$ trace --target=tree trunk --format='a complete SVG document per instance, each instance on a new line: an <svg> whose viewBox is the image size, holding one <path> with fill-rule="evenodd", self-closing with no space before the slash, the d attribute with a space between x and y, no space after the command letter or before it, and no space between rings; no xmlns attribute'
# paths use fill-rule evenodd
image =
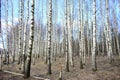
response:
<svg viewBox="0 0 120 80"><path fill-rule="evenodd" d="M47 10L46 11L47 21L46 34L46 35L45 48L45 62L47 65L48 61L48 43L47 45L48 41L47 43L48 39L48 27L47 29L48 25L48 21L49 23L48 16L48 0L46 2L46 6Z"/></svg>
<svg viewBox="0 0 120 80"><path fill-rule="evenodd" d="M32 0L31 1L31 23L30 30L30 34L29 47L28 54L27 55L27 59L26 63L24 76L25 78L29 78L30 77L31 63L31 58L33 46L34 34L34 2L36 1Z"/></svg>
<svg viewBox="0 0 120 80"><path fill-rule="evenodd" d="M108 52L108 57L110 61L110 63L112 63L113 55L112 51L112 47L111 34L110 26L109 21L109 15L108 10L109 12L108 7L108 0L106 0L106 17L107 21L106 25L107 29L107 39L108 49L107 54Z"/></svg>
<svg viewBox="0 0 120 80"><path fill-rule="evenodd" d="M8 64L9 59L8 52L8 46L9 48L8 41L9 40L8 36L9 32L8 34L8 0L6 0L5 5L5 25L7 28L7 35L6 33L7 38L6 43L7 41L7 50L5 54L5 58L4 62Z"/></svg>
<svg viewBox="0 0 120 80"><path fill-rule="evenodd" d="M82 55L83 47L82 43L83 45L82 40L82 36L85 36L81 33L83 33L82 29L83 31L82 26L82 25L81 21L82 23L81 19L82 21L81 16L81 11L80 6L81 0L79 0L79 51L80 63L80 69L84 69L83 68Z"/></svg>
<svg viewBox="0 0 120 80"><path fill-rule="evenodd" d="M18 60L19 58L18 64L20 64L20 68L21 70L22 58L22 54L21 50L22 46L22 42L20 41L22 41L21 36L22 32L22 28L23 24L22 26L23 22L22 24L23 18L22 20L23 12L23 8L22 4L23 6L23 2L24 1L20 0L20 7L19 5L20 9L20 17L19 30L19 49Z"/></svg>
<svg viewBox="0 0 120 80"><path fill-rule="evenodd" d="M25 57L27 48L26 50L26 45L27 41L26 43L27 30L28 23L29 17L29 0L27 0L27 13L26 22L24 28L24 33L23 38L24 36L23 45L23 49L22 53L23 51L22 58L22 65L21 68L22 66L21 70L22 68L22 73L26 72L25 71Z"/></svg>
<svg viewBox="0 0 120 80"><path fill-rule="evenodd" d="M69 51L70 63L71 66L75 66L73 64L73 45L72 32L72 25L71 12L72 5L72 1L69 1L68 9L69 7L68 12L68 29L69 27L68 31L69 35L68 34L69 38Z"/></svg>
<svg viewBox="0 0 120 80"><path fill-rule="evenodd" d="M96 0L94 0L93 3L93 42L92 55L92 70L95 71L97 70L96 57L96 46L97 48L96 43Z"/></svg>
<svg viewBox="0 0 120 80"><path fill-rule="evenodd" d="M67 6L68 8L67 4L68 6L68 2L69 1L65 0L65 15L66 23L65 27L66 25L65 32L65 48L66 60L66 71L69 72L69 59L68 46L68 25L67 20L68 22L68 17L67 13L68 11Z"/></svg>
<svg viewBox="0 0 120 80"><path fill-rule="evenodd" d="M53 73L51 71L51 37L52 25L52 0L49 0L49 18L48 31L48 74L49 74Z"/></svg>

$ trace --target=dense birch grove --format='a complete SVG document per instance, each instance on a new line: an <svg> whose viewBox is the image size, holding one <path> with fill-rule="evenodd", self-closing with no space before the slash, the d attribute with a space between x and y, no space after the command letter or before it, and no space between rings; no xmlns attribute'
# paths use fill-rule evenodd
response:
<svg viewBox="0 0 120 80"><path fill-rule="evenodd" d="M65 64L61 64L60 69L61 67L60 76L60 80L62 80L62 67L65 67L65 72L70 72L70 69L74 67L76 65L75 62L76 57L78 57L79 67L78 69L82 69L86 68L87 60L87 58L91 59L91 66L90 66L92 71L97 71L97 63L97 56L107 57L108 63L112 64L113 63L116 56L120 59L120 4L119 0L61 0L63 1L55 0L17 0L17 9L15 9L16 5L14 0L2 0L2 5L3 3L1 10L5 21L4 24L6 25L1 25L0 30L0 40L3 47L0 51L0 70L4 70L4 65L15 64L19 65L19 67L18 67L22 74L24 74L24 78L29 78L31 73L31 65L37 65L37 61L42 58L42 62L47 65L47 74L51 74L53 73L52 69L52 65L53 65L55 60L57 62L59 58L63 58L65 62ZM15 20L17 14L17 21L15 21Z"/></svg>

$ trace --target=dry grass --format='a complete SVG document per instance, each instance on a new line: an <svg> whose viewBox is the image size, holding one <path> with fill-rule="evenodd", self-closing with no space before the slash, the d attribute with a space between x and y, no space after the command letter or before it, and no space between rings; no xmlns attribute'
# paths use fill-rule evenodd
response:
<svg viewBox="0 0 120 80"><path fill-rule="evenodd" d="M63 79L64 80L120 80L120 61L117 56L112 64L109 64L109 62L106 57L97 57L97 66L98 71L94 72L92 72L91 67L91 58L87 58L86 60L86 64L84 65L84 69L79 69L79 60L77 56L75 57L74 58L74 62L75 66L74 67L70 66L70 72L65 72L65 57L57 58L57 59L55 62L53 59L52 64L52 73L51 75L47 75L47 64L45 64L43 59L38 59L37 58L36 63L34 66L32 63L31 72L31 76L36 76L44 78L48 78L52 80L58 80L59 76L59 74L61 66L63 67L62 75ZM22 76L18 76L6 73L0 73L0 80L24 80ZM19 70L20 65L16 64L11 64L9 65L5 65L4 68L6 70L8 70L20 73L22 72ZM32 78L31 78L28 80L36 80Z"/></svg>

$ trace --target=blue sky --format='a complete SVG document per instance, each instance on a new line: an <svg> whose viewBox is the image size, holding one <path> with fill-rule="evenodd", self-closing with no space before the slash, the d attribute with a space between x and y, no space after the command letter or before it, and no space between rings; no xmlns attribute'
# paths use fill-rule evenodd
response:
<svg viewBox="0 0 120 80"><path fill-rule="evenodd" d="M41 4L42 6L42 1L43 1L43 11L44 15L43 13L44 20L43 18L44 22L43 20L44 24L46 21L46 0L40 0L35 0L35 5L36 3L35 7L38 7L37 5L39 4L40 5L39 8L36 8L35 11L35 13L38 13L37 9L38 10L39 9L39 13L41 14L41 9L42 11L41 7L42 8ZM58 17L58 22L60 22L60 18L62 17L63 13L64 8L63 10L64 4L61 3L64 3L64 0L58 0L58 3L56 4L60 4L56 6L58 6L58 15L59 19ZM13 10L14 8L14 18L18 18L18 8L19 2L18 4L19 0L13 0L13 5L14 3L13 7L14 6ZM1 0L2 5L1 10L2 8L1 13L2 13L1 18L4 19L5 19L5 0ZM8 18L9 16L9 20L11 20L11 11L12 7L11 9L11 5L10 1L12 0L8 0L8 5L9 3L8 7L9 11ZM26 12L26 10L27 0L23 0L26 2L24 2L25 4L25 8L24 8ZM54 2L53 3L54 5ZM36 16L37 16L37 15L36 14Z"/></svg>
<svg viewBox="0 0 120 80"><path fill-rule="evenodd" d="M61 19L64 19L64 0L57 0L58 2L57 1L58 13L58 23L60 23L64 20ZM41 7L43 1L43 19L44 17L43 22L45 25L46 21L46 0L35 0L36 3L37 4L41 5L39 7L39 13L41 16L42 5ZM118 3L120 3L118 1L120 0L109 0L109 7L111 8L115 7L116 11L117 18L119 18L120 16L120 9L118 8L120 8ZM18 6L19 2L18 4L19 0L12 0L13 1L14 7L14 18L18 18ZM2 5L1 10L1 14L2 12L1 17L3 19L5 19L5 10L4 6L5 4L5 0L1 0ZM78 13L78 0L74 0L75 9L74 7L75 11L75 15L74 13L76 19L78 16L77 17ZM9 13L8 16L9 17L9 21L11 21L11 3L10 3L11 0L7 0L10 1L8 2L9 6L8 4ZM97 4L98 13L97 11L98 15L100 12L99 7L100 9L100 5L98 4L100 4L100 0L96 0ZM90 5L89 2L90 4L90 0L85 0L85 4ZM24 0L25 2L24 1L25 5L25 12L26 10L26 6L27 2L26 1L28 0ZM36 6L37 11L36 9L36 13L35 11L36 14L38 9L37 9L37 5ZM90 7L88 5L88 11ZM53 0L53 4L54 4L54 0ZM91 6L92 8L92 4L91 2ZM115 4L113 4L114 1ZM54 5L53 6L54 8Z"/></svg>

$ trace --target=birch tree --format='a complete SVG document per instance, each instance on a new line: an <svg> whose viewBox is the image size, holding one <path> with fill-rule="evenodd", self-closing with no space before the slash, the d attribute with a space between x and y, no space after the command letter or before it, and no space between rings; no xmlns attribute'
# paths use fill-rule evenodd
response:
<svg viewBox="0 0 120 80"><path fill-rule="evenodd" d="M79 51L80 63L80 69L84 69L83 68L82 55L82 46L83 48L82 43L83 45L82 40L81 36L85 36L81 33L83 33L81 27L82 27L81 23L82 25L81 20L81 11L80 6L81 0L79 0L79 14L78 12L79 16Z"/></svg>
<svg viewBox="0 0 120 80"><path fill-rule="evenodd" d="M6 0L5 3L5 25L7 29L6 38L7 36L7 42L6 40L7 44L7 51L5 51L5 58L4 62L6 63L10 63L7 61L9 61L8 48L9 44L8 46L8 39L9 41L8 34L8 0Z"/></svg>
<svg viewBox="0 0 120 80"><path fill-rule="evenodd" d="M84 32L85 34L84 29L84 21L85 23L84 18L84 7L83 3L84 5L84 0L82 0L81 11L81 43L82 41L81 46L82 53L82 57L83 61L82 59L84 65L85 63L85 55L86 57L85 48L85 36Z"/></svg>
<svg viewBox="0 0 120 80"><path fill-rule="evenodd" d="M97 70L96 57L96 46L97 48L96 43L96 0L94 0L93 3L93 42L92 55L92 70L95 71Z"/></svg>
<svg viewBox="0 0 120 80"><path fill-rule="evenodd" d="M49 74L53 73L51 71L51 36L52 24L52 0L49 0L49 17L48 30L48 74Z"/></svg>
<svg viewBox="0 0 120 80"><path fill-rule="evenodd" d="M108 0L106 0L106 15L107 23L106 21L107 34L106 38L107 38L108 49L107 54L108 52L108 57L110 61L111 64L113 56L112 51L112 47L111 34L109 20L109 11L108 4Z"/></svg>
<svg viewBox="0 0 120 80"><path fill-rule="evenodd" d="M47 25L48 27L48 20L49 22L48 17L48 0L46 0L46 11L47 21L46 25L47 23L46 28L46 36L45 49L45 62L47 65L48 59L48 52L47 50L48 46L47 48L48 44L47 45L48 37L48 30Z"/></svg>
<svg viewBox="0 0 120 80"><path fill-rule="evenodd" d="M15 36L14 31L15 33L14 29L12 30L13 34L13 48L12 52L13 56L12 54L13 60L12 62L14 63L15 61ZM13 0L11 0L12 13L12 28L14 25L13 26L14 21L13 23L14 15L14 9Z"/></svg>
<svg viewBox="0 0 120 80"><path fill-rule="evenodd" d="M19 7L21 8L19 10L20 10L20 20L19 20L20 23L19 23L19 61L18 64L20 64L21 65L21 60L22 60L22 57L21 56L23 55L21 53L22 51L21 52L22 42L21 41L22 39L21 39L21 35L22 35L22 21L23 21L22 16L23 16L23 6L22 6L23 5L23 0L20 0L20 4L19 4L20 6ZM21 66L20 67L21 67ZM21 68L20 68L21 69Z"/></svg>
<svg viewBox="0 0 120 80"><path fill-rule="evenodd" d="M72 1L69 1L68 8L68 26L69 30L68 28L69 40L69 52L70 62L71 66L75 66L73 64L73 50L72 46L73 48L72 37L72 27L71 14L72 8L71 10L72 6Z"/></svg>
<svg viewBox="0 0 120 80"><path fill-rule="evenodd" d="M27 39L26 41L27 31L27 29L29 17L29 0L27 0L27 13L26 22L24 28L24 33L23 38L24 36L23 45L23 49L22 54L23 52L22 57L22 73L24 73L25 69L25 57L27 48L26 50L27 41L26 43Z"/></svg>
<svg viewBox="0 0 120 80"><path fill-rule="evenodd" d="M31 18L30 31L30 35L29 46L29 50L28 51L26 63L24 76L25 78L29 78L30 77L31 63L31 58L33 46L34 34L34 7L35 1L33 0L31 0Z"/></svg>
<svg viewBox="0 0 120 80"><path fill-rule="evenodd" d="M68 3L68 0L65 0L65 17L66 21L65 30L65 48L66 60L66 71L69 72L69 59L68 46L68 22L67 24L68 17L68 13L67 15L68 9L67 10L68 5L67 7Z"/></svg>

